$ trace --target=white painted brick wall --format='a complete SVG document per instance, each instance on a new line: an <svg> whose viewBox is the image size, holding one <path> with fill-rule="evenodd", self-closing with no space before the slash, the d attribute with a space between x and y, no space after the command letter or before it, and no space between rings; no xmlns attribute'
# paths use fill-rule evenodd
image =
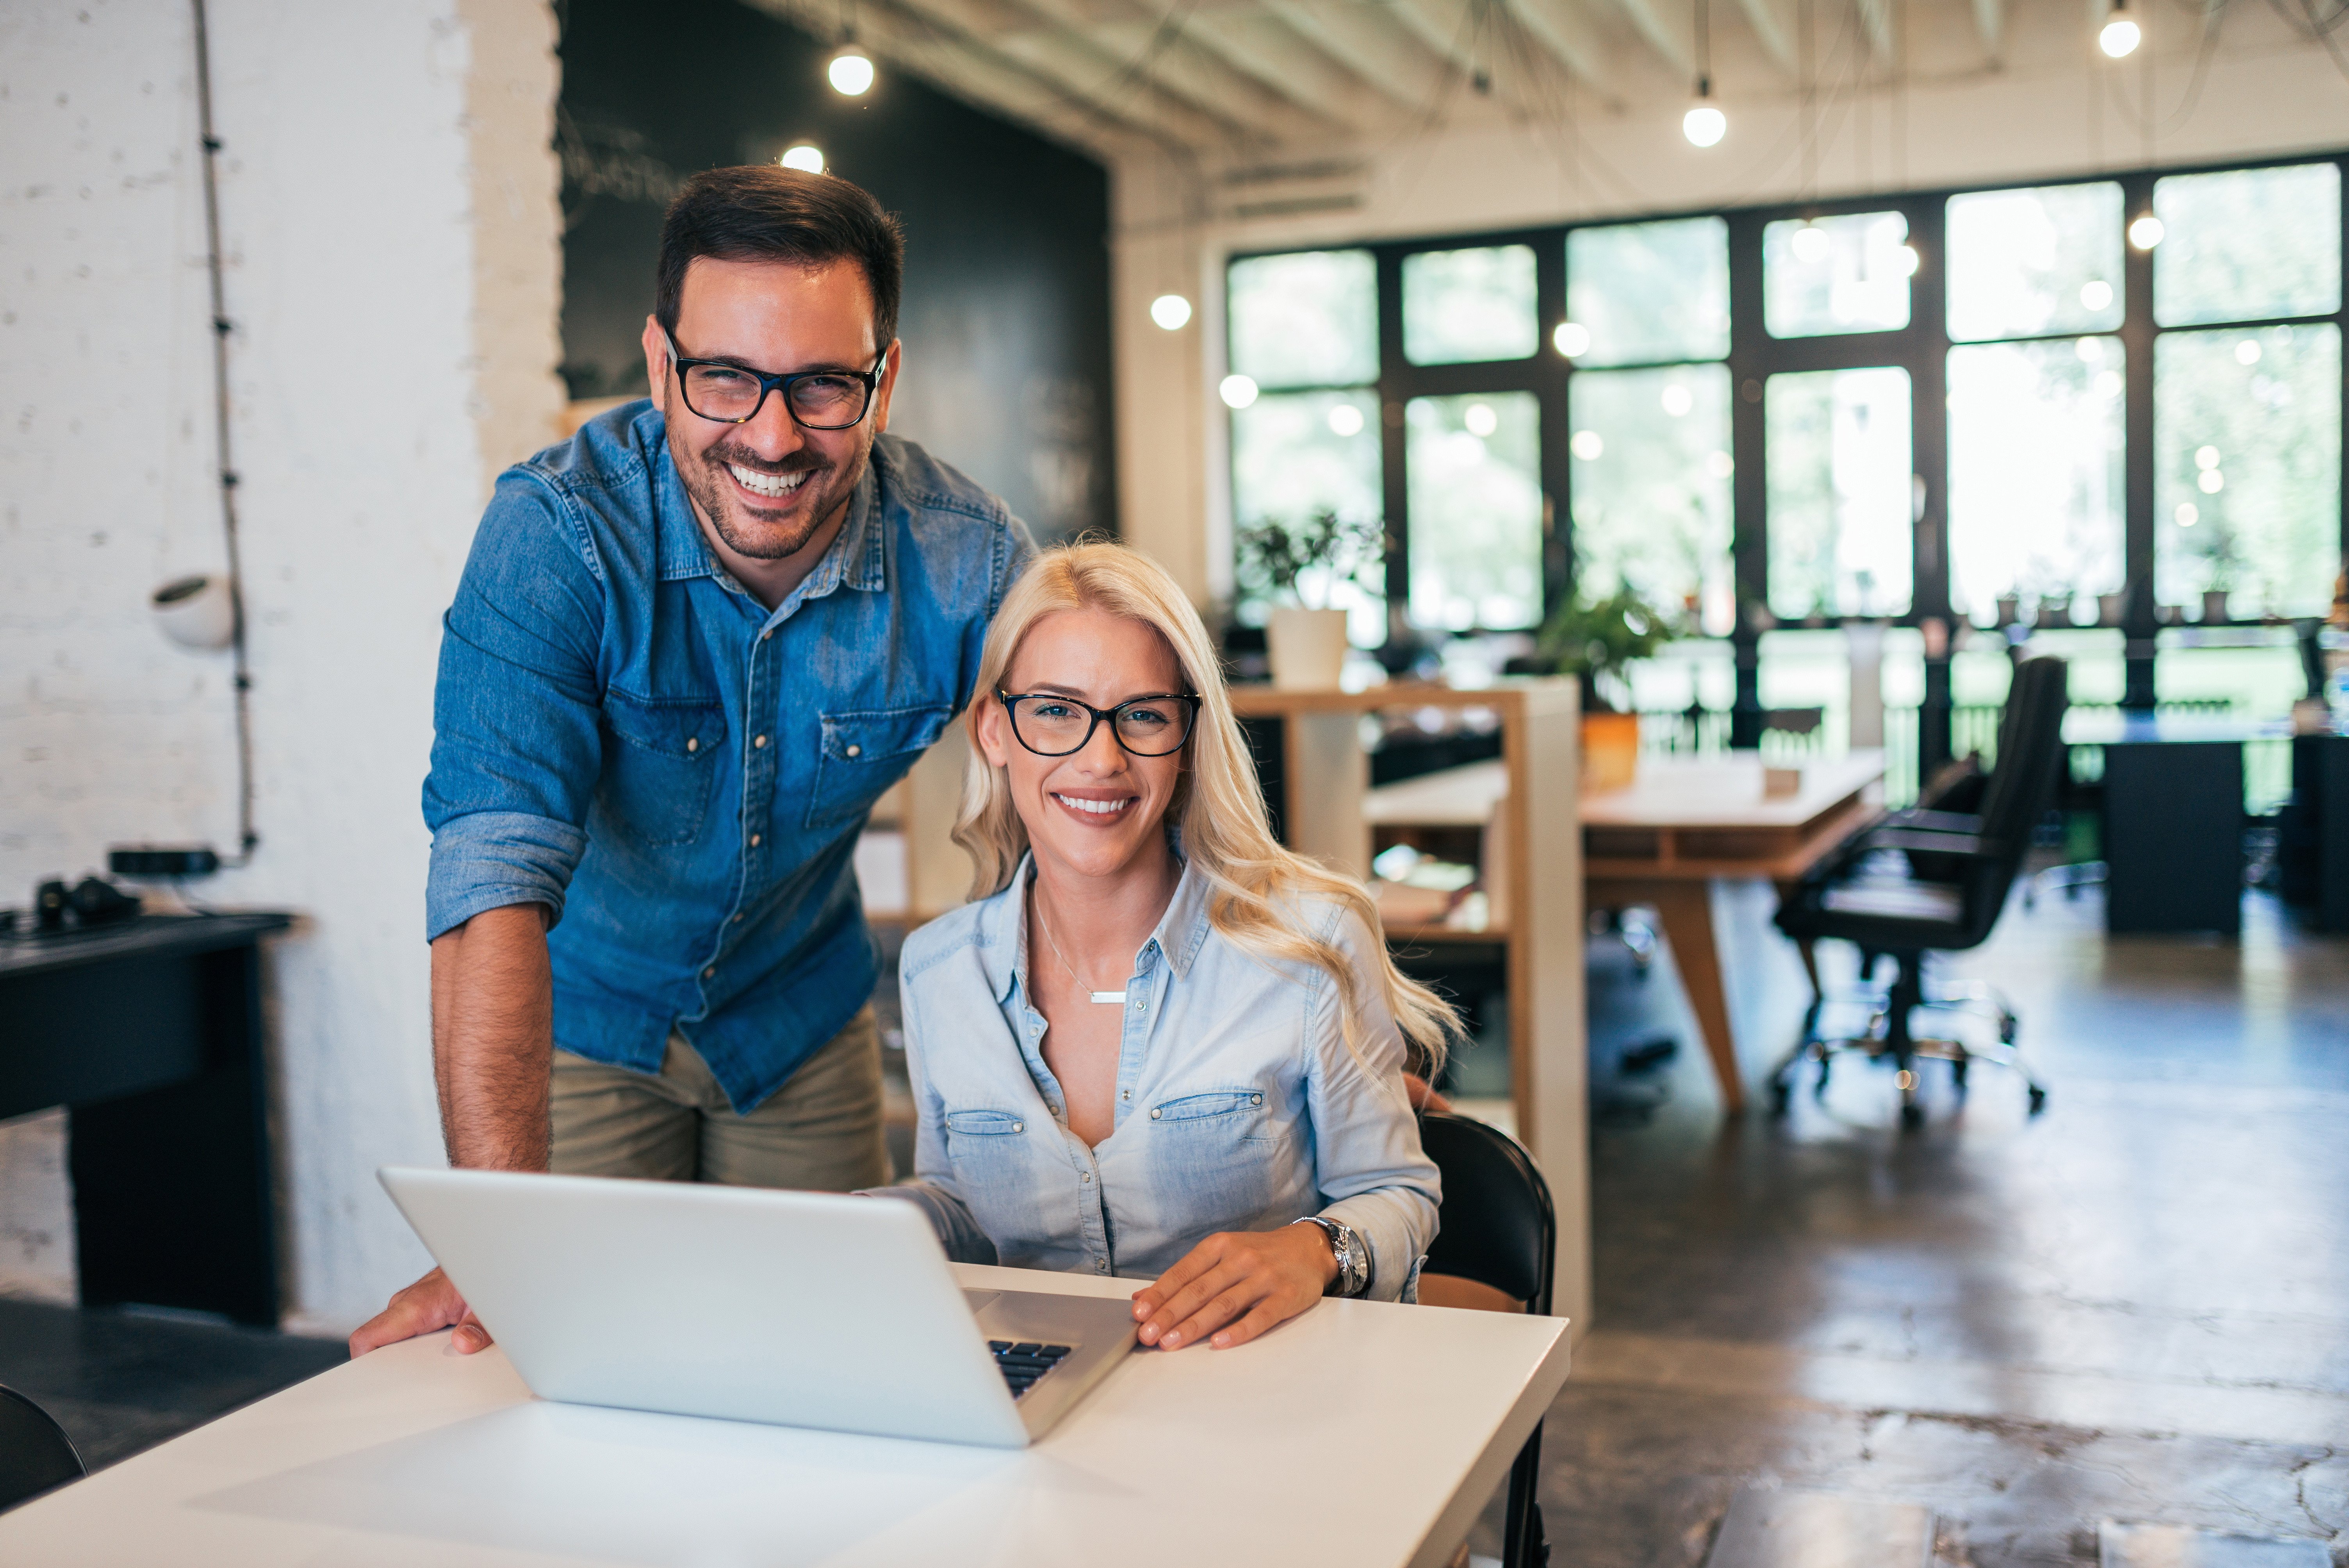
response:
<svg viewBox="0 0 2349 1568"><path fill-rule="evenodd" d="M440 624L494 469L553 436L559 232L551 140L554 20L541 0L384 0L369 5L212 0L212 26L235 408L253 671L259 856L201 888L221 904L292 908L304 919L268 963L291 1294L297 1321L329 1328L353 1324L425 1261L372 1179L380 1162L437 1160L420 906L427 840L419 814ZM97 869L112 841L234 839L234 783L226 659L167 645L147 622L145 594L166 577L220 564L189 8L174 0L16 0L0 14L0 899L19 903L37 877ZM57 1181L28 1175L56 1136L40 1124L0 1130L0 1286L56 1293L70 1277L64 1226Z"/></svg>

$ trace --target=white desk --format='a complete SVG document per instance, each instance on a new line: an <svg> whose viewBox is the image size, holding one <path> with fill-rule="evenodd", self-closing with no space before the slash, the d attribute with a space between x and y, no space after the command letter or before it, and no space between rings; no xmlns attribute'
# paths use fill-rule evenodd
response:
<svg viewBox="0 0 2349 1568"><path fill-rule="evenodd" d="M329 1371L0 1518L0 1561L12 1568L309 1564L349 1568L552 1568L557 1564L1121 1564L1435 1565L1447 1560L1567 1378L1566 1320L1333 1300L1238 1351L1140 1352L1033 1449L1009 1452L543 1403L532 1398L499 1352L456 1357L438 1334ZM964 1267L965 1284L1123 1296L1133 1282Z"/></svg>

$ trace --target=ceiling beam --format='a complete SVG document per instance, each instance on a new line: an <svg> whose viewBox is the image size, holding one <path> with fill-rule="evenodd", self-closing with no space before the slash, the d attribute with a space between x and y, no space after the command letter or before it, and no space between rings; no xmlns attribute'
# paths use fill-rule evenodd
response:
<svg viewBox="0 0 2349 1568"><path fill-rule="evenodd" d="M1416 110L1428 105L1447 70L1444 61L1416 42L1383 8L1359 4L1356 0L1263 0L1264 10L1277 16L1399 106Z"/></svg>
<svg viewBox="0 0 2349 1568"><path fill-rule="evenodd" d="M1880 61L1889 57L1892 45L1892 21L1890 14L1890 0L1857 0L1857 7L1862 24L1872 55Z"/></svg>
<svg viewBox="0 0 2349 1568"><path fill-rule="evenodd" d="M1215 139L1229 134L1226 129L1138 98L1109 105L1089 103L1069 93L1065 83L1043 77L990 46L983 37L946 17L921 13L901 0L869 0L860 12L860 40L886 65L902 69L976 107L1004 114L1070 143L1106 155L1118 156L1143 143L1188 148L1202 135ZM823 38L837 24L827 0L751 0L758 6Z"/></svg>
<svg viewBox="0 0 2349 1568"><path fill-rule="evenodd" d="M1792 73L1798 68L1794 41L1795 30L1790 18L1778 9L1778 0L1741 0L1741 8L1754 35L1770 58L1783 70ZM1983 4L1996 5L1999 0L1973 0L1978 9Z"/></svg>
<svg viewBox="0 0 2349 1568"><path fill-rule="evenodd" d="M1658 56L1679 75L1692 71L1693 54L1690 35L1676 14L1686 8L1686 0L1616 0L1631 26Z"/></svg>
<svg viewBox="0 0 2349 1568"><path fill-rule="evenodd" d="M1205 111L1234 118L1278 140L1311 140L1350 129L1347 122L1304 101L1303 95L1237 67L1211 44L1195 35L1199 23L1190 19L1170 38L1162 39L1160 25L1141 21L1091 25L1081 36L1123 68L1118 74L1130 81L1136 74L1146 77ZM1146 57L1137 74L1131 67Z"/></svg>
<svg viewBox="0 0 2349 1568"><path fill-rule="evenodd" d="M2002 0L1972 0L1971 12L1976 29L1986 53L1994 60L2001 58L2004 14Z"/></svg>
<svg viewBox="0 0 2349 1568"><path fill-rule="evenodd" d="M1603 91L1608 89L1607 50L1585 16L1568 0L1507 0L1509 11L1533 37L1578 79Z"/></svg>
<svg viewBox="0 0 2349 1568"><path fill-rule="evenodd" d="M1246 74L1320 119L1351 131L1361 131L1374 122L1380 111L1373 88L1278 16L1257 10L1235 8L1195 12L1186 25L1190 36L1233 68Z"/></svg>

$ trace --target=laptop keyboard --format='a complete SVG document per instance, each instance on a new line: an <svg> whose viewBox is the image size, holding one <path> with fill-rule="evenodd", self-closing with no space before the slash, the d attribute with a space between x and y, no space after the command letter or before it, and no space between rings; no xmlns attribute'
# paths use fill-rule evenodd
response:
<svg viewBox="0 0 2349 1568"><path fill-rule="evenodd" d="M988 1346L1015 1398L1021 1398L1035 1382L1053 1369L1074 1348L1071 1346L990 1339Z"/></svg>

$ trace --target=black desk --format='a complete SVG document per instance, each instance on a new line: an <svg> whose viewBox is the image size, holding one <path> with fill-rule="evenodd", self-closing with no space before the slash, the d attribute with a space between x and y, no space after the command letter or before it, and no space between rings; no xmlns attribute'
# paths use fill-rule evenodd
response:
<svg viewBox="0 0 2349 1568"><path fill-rule="evenodd" d="M2112 933L2214 932L2231 937L2240 935L2243 886L2243 743L2289 734L2289 726L2187 715L2076 712L2067 716L2063 736L2067 745L2099 745L2105 754L2103 834L2106 875L2106 928Z"/></svg>
<svg viewBox="0 0 2349 1568"><path fill-rule="evenodd" d="M0 1119L63 1104L68 1108L81 1301L88 1305L138 1303L214 1311L251 1324L275 1326L279 1302L258 969L258 939L292 923L283 913L208 916L147 915L92 932L0 939Z"/></svg>

